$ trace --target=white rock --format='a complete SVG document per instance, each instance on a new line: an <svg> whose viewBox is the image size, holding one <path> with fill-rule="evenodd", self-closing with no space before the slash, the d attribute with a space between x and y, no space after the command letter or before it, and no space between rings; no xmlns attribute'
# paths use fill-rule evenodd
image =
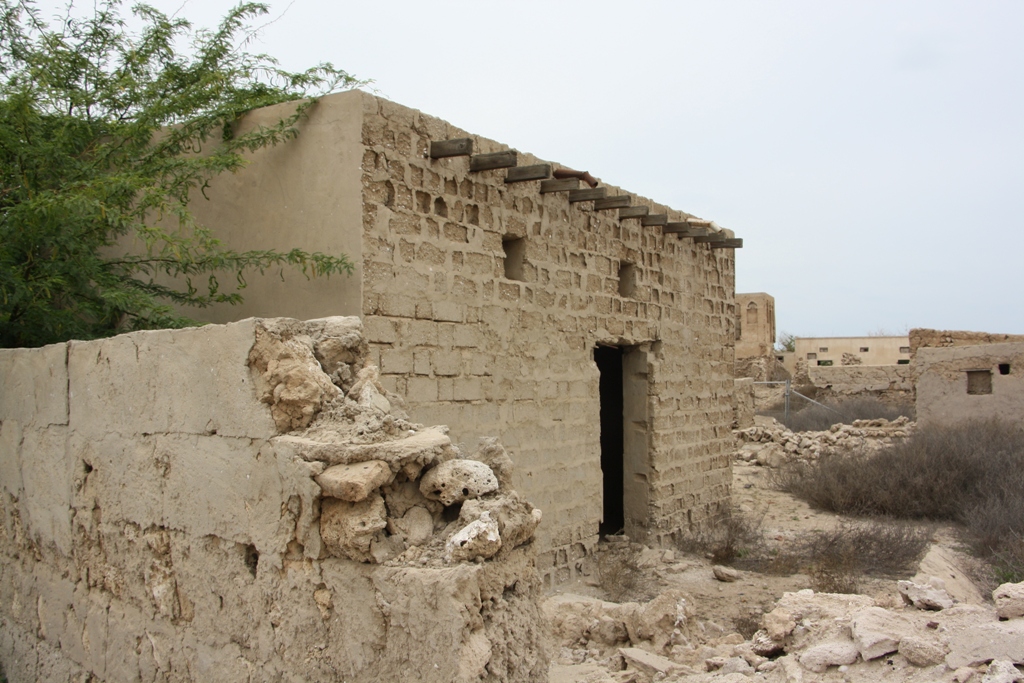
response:
<svg viewBox="0 0 1024 683"><path fill-rule="evenodd" d="M858 647L854 642L847 640L840 640L823 643L809 648L799 655L799 663L812 672L819 673L826 671L829 666L835 666L851 664L857 660L859 653Z"/></svg>
<svg viewBox="0 0 1024 683"><path fill-rule="evenodd" d="M996 588L991 595L997 609L998 617L1005 619L1009 619L1018 618L1024 616L1024 582L1020 583L1005 583Z"/></svg>
<svg viewBox="0 0 1024 683"><path fill-rule="evenodd" d="M638 648L619 648L619 652L629 665L645 674L650 679L660 674L663 678L681 672L683 666L671 660Z"/></svg>
<svg viewBox="0 0 1024 683"><path fill-rule="evenodd" d="M764 629L755 632L751 639L751 650L757 655L767 657L777 654L783 650L782 642L777 642L770 637Z"/></svg>
<svg viewBox="0 0 1024 683"><path fill-rule="evenodd" d="M793 631L796 626L796 622L792 614L783 608L777 608L764 615L762 622L765 631L768 637L773 641L780 643Z"/></svg>
<svg viewBox="0 0 1024 683"><path fill-rule="evenodd" d="M502 544L497 521L491 519L489 512L484 512L479 519L471 523L449 538L446 547L446 556L449 561L465 561L472 560L478 557L486 559L496 554L500 549Z"/></svg>
<svg viewBox="0 0 1024 683"><path fill-rule="evenodd" d="M490 467L479 461L460 459L453 459L441 463L424 474L420 484L420 490L428 499L439 500L446 506L481 496L498 489L498 481Z"/></svg>
<svg viewBox="0 0 1024 683"><path fill-rule="evenodd" d="M1014 666L1013 662L1006 660L995 660L989 666L987 671L981 680L981 683L1014 683L1018 681L1024 680L1019 670Z"/></svg>
<svg viewBox="0 0 1024 683"><path fill-rule="evenodd" d="M945 657L947 665L954 669L966 666L974 666L995 659L1005 659L1018 663L1024 663L1024 620L1013 620L1004 622L985 623L978 625L973 625L956 630L950 635L949 642L950 653Z"/></svg>
<svg viewBox="0 0 1024 683"><path fill-rule="evenodd" d="M947 591L942 588L902 580L897 583L898 590L906 604L910 605L923 610L939 610L951 608L955 603Z"/></svg>
<svg viewBox="0 0 1024 683"><path fill-rule="evenodd" d="M897 651L902 635L909 631L909 624L899 616L880 607L867 607L857 612L852 616L850 628L855 642L864 661L869 661L887 654Z"/></svg>
<svg viewBox="0 0 1024 683"><path fill-rule="evenodd" d="M722 675L737 673L747 675L753 675L754 669L746 660L741 657L730 657L724 662L723 666L718 670Z"/></svg>
<svg viewBox="0 0 1024 683"><path fill-rule="evenodd" d="M713 574L715 579L722 582L734 582L740 579L740 572L734 569L716 564L712 569Z"/></svg>
<svg viewBox="0 0 1024 683"><path fill-rule="evenodd" d="M391 411L391 403L381 394L373 383L367 382L361 389L357 401L359 405L368 408L372 408L386 414Z"/></svg>
<svg viewBox="0 0 1024 683"><path fill-rule="evenodd" d="M899 654L903 655L911 664L920 667L934 666L942 662L946 654L946 650L938 644L925 639L914 636L906 636L901 639L898 649Z"/></svg>
<svg viewBox="0 0 1024 683"><path fill-rule="evenodd" d="M971 667L962 667L953 671L953 679L954 683L966 683L978 673L977 670Z"/></svg>

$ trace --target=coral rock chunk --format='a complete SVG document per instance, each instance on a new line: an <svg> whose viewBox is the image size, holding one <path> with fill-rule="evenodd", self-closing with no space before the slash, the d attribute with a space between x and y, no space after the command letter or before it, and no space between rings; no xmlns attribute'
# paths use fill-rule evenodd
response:
<svg viewBox="0 0 1024 683"><path fill-rule="evenodd" d="M1024 583L1004 583L995 589L992 594L999 618L1004 619L1011 619L1024 617Z"/></svg>
<svg viewBox="0 0 1024 683"><path fill-rule="evenodd" d="M497 522L491 519L489 512L484 512L479 519L471 523L452 536L448 541L446 546L447 556L450 561L466 561L478 558L486 559L492 557L500 550L502 543Z"/></svg>
<svg viewBox="0 0 1024 683"><path fill-rule="evenodd" d="M371 553L371 543L386 528L386 510L383 498L379 495L373 495L363 501L352 503L332 498L325 498L322 503L320 526L322 541L331 555L364 562L374 562L375 559Z"/></svg>
<svg viewBox="0 0 1024 683"><path fill-rule="evenodd" d="M366 499L371 492L389 482L394 477L388 463L378 460L352 464L342 464L329 467L322 473L315 478L326 496L340 499L351 502L358 502Z"/></svg>
<svg viewBox="0 0 1024 683"><path fill-rule="evenodd" d="M484 495L498 489L498 481L490 467L478 461L456 459L441 463L426 473L421 480L420 491L429 499L438 500L447 506Z"/></svg>

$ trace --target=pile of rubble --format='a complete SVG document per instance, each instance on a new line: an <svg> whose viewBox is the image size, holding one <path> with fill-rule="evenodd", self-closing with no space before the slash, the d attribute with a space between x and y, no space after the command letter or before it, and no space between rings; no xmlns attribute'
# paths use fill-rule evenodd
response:
<svg viewBox="0 0 1024 683"><path fill-rule="evenodd" d="M792 461L812 461L824 455L830 455L853 451L872 451L891 444L893 440L907 437L917 425L904 416L891 421L885 419L857 420L850 424L834 424L828 431L792 432L775 419L759 416L755 416L755 426L733 432L743 444L734 455L737 460L769 467L777 467Z"/></svg>
<svg viewBox="0 0 1024 683"><path fill-rule="evenodd" d="M531 541L542 514L511 488L511 460L496 439L484 440L474 454L465 458L450 441L447 427L409 423L398 396L388 393L380 383L377 366L366 364L366 349L359 318L330 318L302 323L282 319L265 321L248 360L258 376L260 392L280 429L290 431L275 442L306 462L322 492L317 534L308 532L303 540L316 546L314 557L339 557L371 564L438 566L463 561L482 561Z"/></svg>
<svg viewBox="0 0 1024 683"><path fill-rule="evenodd" d="M473 453L463 452L449 438L447 427L410 423L401 398L381 386L378 368L370 363L359 319L338 317L303 322L285 319L261 320L249 358L261 400L268 404L280 434L272 439L276 449L305 464L317 490L309 500L298 503L295 543L290 544L286 565L307 567L310 560L346 573L353 585L369 579L374 589L374 604L357 604L350 596L322 584L312 594L324 622L332 623L340 613L340 623L371 632L339 637L338 645L346 654L373 634L370 624L379 615L392 626L383 642L372 641L373 657L354 664L340 656L338 666L351 668L353 680L405 680L411 660L425 663L416 681L534 681L546 671L548 662L539 605L540 583L535 570L532 540L543 515L512 488L512 461L495 438L482 439Z"/></svg>
<svg viewBox="0 0 1024 683"><path fill-rule="evenodd" d="M613 603L576 595L555 595L543 605L558 647L551 682L586 681L590 683L647 683L655 681L742 683L753 681L780 683L898 681L902 683L1011 683L1024 680L1018 665L1024 665L1024 584L1003 584L992 593L994 604L984 604L977 595L953 597L941 578L918 576L912 581L900 581L892 595L871 597L861 595L816 593L810 589L787 593L761 619L761 628L748 639L737 633L727 633L716 623L694 619L690 597L678 590L668 590L647 603Z"/></svg>

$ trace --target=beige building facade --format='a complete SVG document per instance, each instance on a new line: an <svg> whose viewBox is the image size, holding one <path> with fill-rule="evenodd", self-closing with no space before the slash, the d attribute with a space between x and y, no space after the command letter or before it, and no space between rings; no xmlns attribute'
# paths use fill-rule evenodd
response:
<svg viewBox="0 0 1024 683"><path fill-rule="evenodd" d="M795 364L796 360L806 360L808 367L821 367L847 365L893 365L910 363L910 342L908 336L867 336L861 337L796 338L791 362Z"/></svg>
<svg viewBox="0 0 1024 683"><path fill-rule="evenodd" d="M773 297L766 293L736 293L736 342L735 351L737 360L753 357L773 356L776 337L775 316L775 302Z"/></svg>
<svg viewBox="0 0 1024 683"><path fill-rule="evenodd" d="M292 248L348 254L357 265L354 276L307 280L299 276L251 278L242 307L210 309L208 319L216 323L256 315L314 318L331 315L360 315L383 386L404 399L414 421L449 425L454 442L472 447L480 437L499 436L516 464L516 488L545 513L538 535L539 569L554 581L572 577L602 533L621 531L652 544L666 543L725 508L729 500L735 328L734 255L729 231L707 233L707 222L612 186L589 188L574 180L550 179L552 165L419 112L355 90L324 98L312 108L295 141L254 154L251 165L235 175L217 178L193 207L199 220L235 248ZM242 126L277 120L280 107L252 112Z"/></svg>

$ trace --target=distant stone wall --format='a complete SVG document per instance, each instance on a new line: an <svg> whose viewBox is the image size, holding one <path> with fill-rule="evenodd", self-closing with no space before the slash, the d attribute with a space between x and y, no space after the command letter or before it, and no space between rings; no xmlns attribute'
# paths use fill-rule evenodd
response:
<svg viewBox="0 0 1024 683"><path fill-rule="evenodd" d="M1024 341L940 348L918 348L915 363L918 374L916 408L918 423L940 425L968 419L1000 418L1019 423L1024 412Z"/></svg>
<svg viewBox="0 0 1024 683"><path fill-rule="evenodd" d="M938 330L919 328L910 330L909 337L911 352L915 356L919 348L941 348L1024 341L1024 335L1017 335L981 332Z"/></svg>
<svg viewBox="0 0 1024 683"><path fill-rule="evenodd" d="M305 322L252 320L188 330L140 332L104 340L0 351L0 663L11 682L166 681L238 682L255 680L352 681L407 680L414 669L418 681L536 681L547 676L538 603L539 586L530 541L540 514L510 489L509 460L495 443L486 443L473 461L461 460L443 429L409 423L363 362L366 353L357 318ZM453 487L450 472L460 466L482 475ZM466 499L454 515L444 516L450 489Z"/></svg>
<svg viewBox="0 0 1024 683"><path fill-rule="evenodd" d="M890 403L912 402L914 395L914 372L911 365L884 365L880 366L849 365L845 366L807 366L807 375L810 381L818 390L817 394L819 401L823 398L844 398L860 396L871 396Z"/></svg>

